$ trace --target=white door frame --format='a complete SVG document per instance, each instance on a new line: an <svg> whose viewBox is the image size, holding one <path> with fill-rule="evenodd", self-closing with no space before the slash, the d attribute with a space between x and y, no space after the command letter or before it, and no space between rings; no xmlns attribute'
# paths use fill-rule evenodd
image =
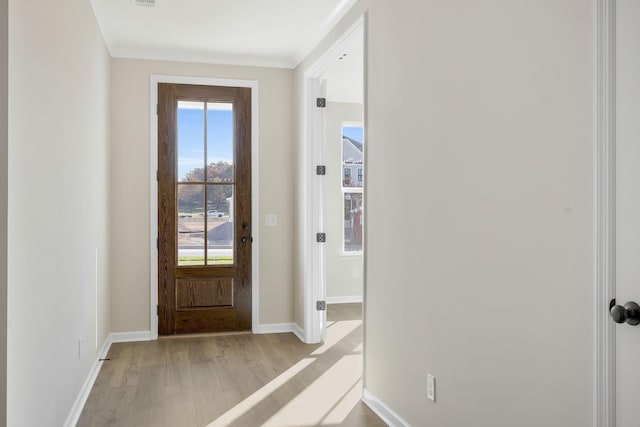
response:
<svg viewBox="0 0 640 427"><path fill-rule="evenodd" d="M595 385L594 424L598 427L616 427L615 391L615 326L609 317L609 301L615 297L615 229L616 158L615 141L615 49L616 19L615 0L596 0L597 34L597 89L596 102L597 106L596 153L596 267L595 326L596 334L595 347Z"/></svg>
<svg viewBox="0 0 640 427"><path fill-rule="evenodd" d="M251 157L252 213L251 217L252 225L252 236L255 242L252 246L252 329L255 334L259 332L259 259L259 190L258 115L258 81L163 75L152 75L150 77L150 148L149 152L150 206L150 239L149 243L150 265L150 336L152 340L158 339L158 317L156 308L158 303L158 263L156 238L158 233L157 220L158 199L157 194L158 185L157 178L158 152L158 144L157 89L158 83L168 83L213 86L242 87L251 88Z"/></svg>
<svg viewBox="0 0 640 427"><path fill-rule="evenodd" d="M325 92L322 77L335 58L339 57L346 45L356 37L365 37L366 47L365 16L361 15L352 25L328 50L304 72L304 130L305 140L303 148L304 188L304 222L303 251L304 285L303 289L304 343L318 343L324 340L326 312L316 310L316 301L325 300L325 280L322 244L316 242L316 233L324 231L323 212L322 179L316 175L316 165L323 165L324 123L324 110L316 107L316 98L325 96Z"/></svg>

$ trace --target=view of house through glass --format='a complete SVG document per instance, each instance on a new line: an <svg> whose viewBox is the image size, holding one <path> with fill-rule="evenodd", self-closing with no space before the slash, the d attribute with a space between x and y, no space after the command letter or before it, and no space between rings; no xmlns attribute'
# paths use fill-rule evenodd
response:
<svg viewBox="0 0 640 427"><path fill-rule="evenodd" d="M233 264L234 260L233 235L233 205L234 183L233 154L233 105L229 103L216 103L185 101L179 101L177 115L177 203L178 209L177 242L178 266L224 265Z"/></svg>
<svg viewBox="0 0 640 427"><path fill-rule="evenodd" d="M342 178L343 210L344 214L343 219L343 250L346 252L358 252L362 251L363 222L363 192L364 176L363 137L363 128L354 126L342 126Z"/></svg>

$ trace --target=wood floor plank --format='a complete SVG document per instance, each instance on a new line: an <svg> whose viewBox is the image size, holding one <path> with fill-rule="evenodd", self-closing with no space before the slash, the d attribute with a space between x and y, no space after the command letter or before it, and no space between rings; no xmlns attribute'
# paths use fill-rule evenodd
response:
<svg viewBox="0 0 640 427"><path fill-rule="evenodd" d="M113 344L108 356L111 360L105 361L81 415L78 427L106 426L184 427L227 426L250 427L266 426L293 427L302 425L382 426L386 425L360 400L361 389L362 349L361 304L341 304L328 306L329 326L326 345L305 345L291 333L261 335L241 334L186 337L146 342Z"/></svg>

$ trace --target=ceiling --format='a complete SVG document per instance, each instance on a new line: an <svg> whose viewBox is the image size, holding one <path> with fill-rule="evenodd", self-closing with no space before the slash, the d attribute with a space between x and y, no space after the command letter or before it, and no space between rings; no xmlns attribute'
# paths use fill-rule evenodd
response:
<svg viewBox="0 0 640 427"><path fill-rule="evenodd" d="M111 55L118 57L261 66L293 68L323 39L357 0L156 0L156 7L136 6L134 0L91 0L99 24Z"/></svg>
<svg viewBox="0 0 640 427"><path fill-rule="evenodd" d="M364 50L362 35L352 37L353 42L344 47L338 57L333 59L327 70L323 74L322 78L326 80L326 97L328 101L335 102L363 103L364 75L363 65L364 61Z"/></svg>

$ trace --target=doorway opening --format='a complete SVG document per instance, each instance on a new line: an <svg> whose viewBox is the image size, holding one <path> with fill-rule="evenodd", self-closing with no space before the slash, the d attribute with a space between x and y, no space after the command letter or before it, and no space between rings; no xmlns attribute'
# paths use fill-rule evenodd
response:
<svg viewBox="0 0 640 427"><path fill-rule="evenodd" d="M305 342L314 343L325 341L328 326L326 304L356 303L358 311L362 311L364 289L363 242L365 169L364 94L364 52L365 48L364 19L362 15L328 51L305 72L305 97L306 167L310 174L307 186L305 249L304 324Z"/></svg>

